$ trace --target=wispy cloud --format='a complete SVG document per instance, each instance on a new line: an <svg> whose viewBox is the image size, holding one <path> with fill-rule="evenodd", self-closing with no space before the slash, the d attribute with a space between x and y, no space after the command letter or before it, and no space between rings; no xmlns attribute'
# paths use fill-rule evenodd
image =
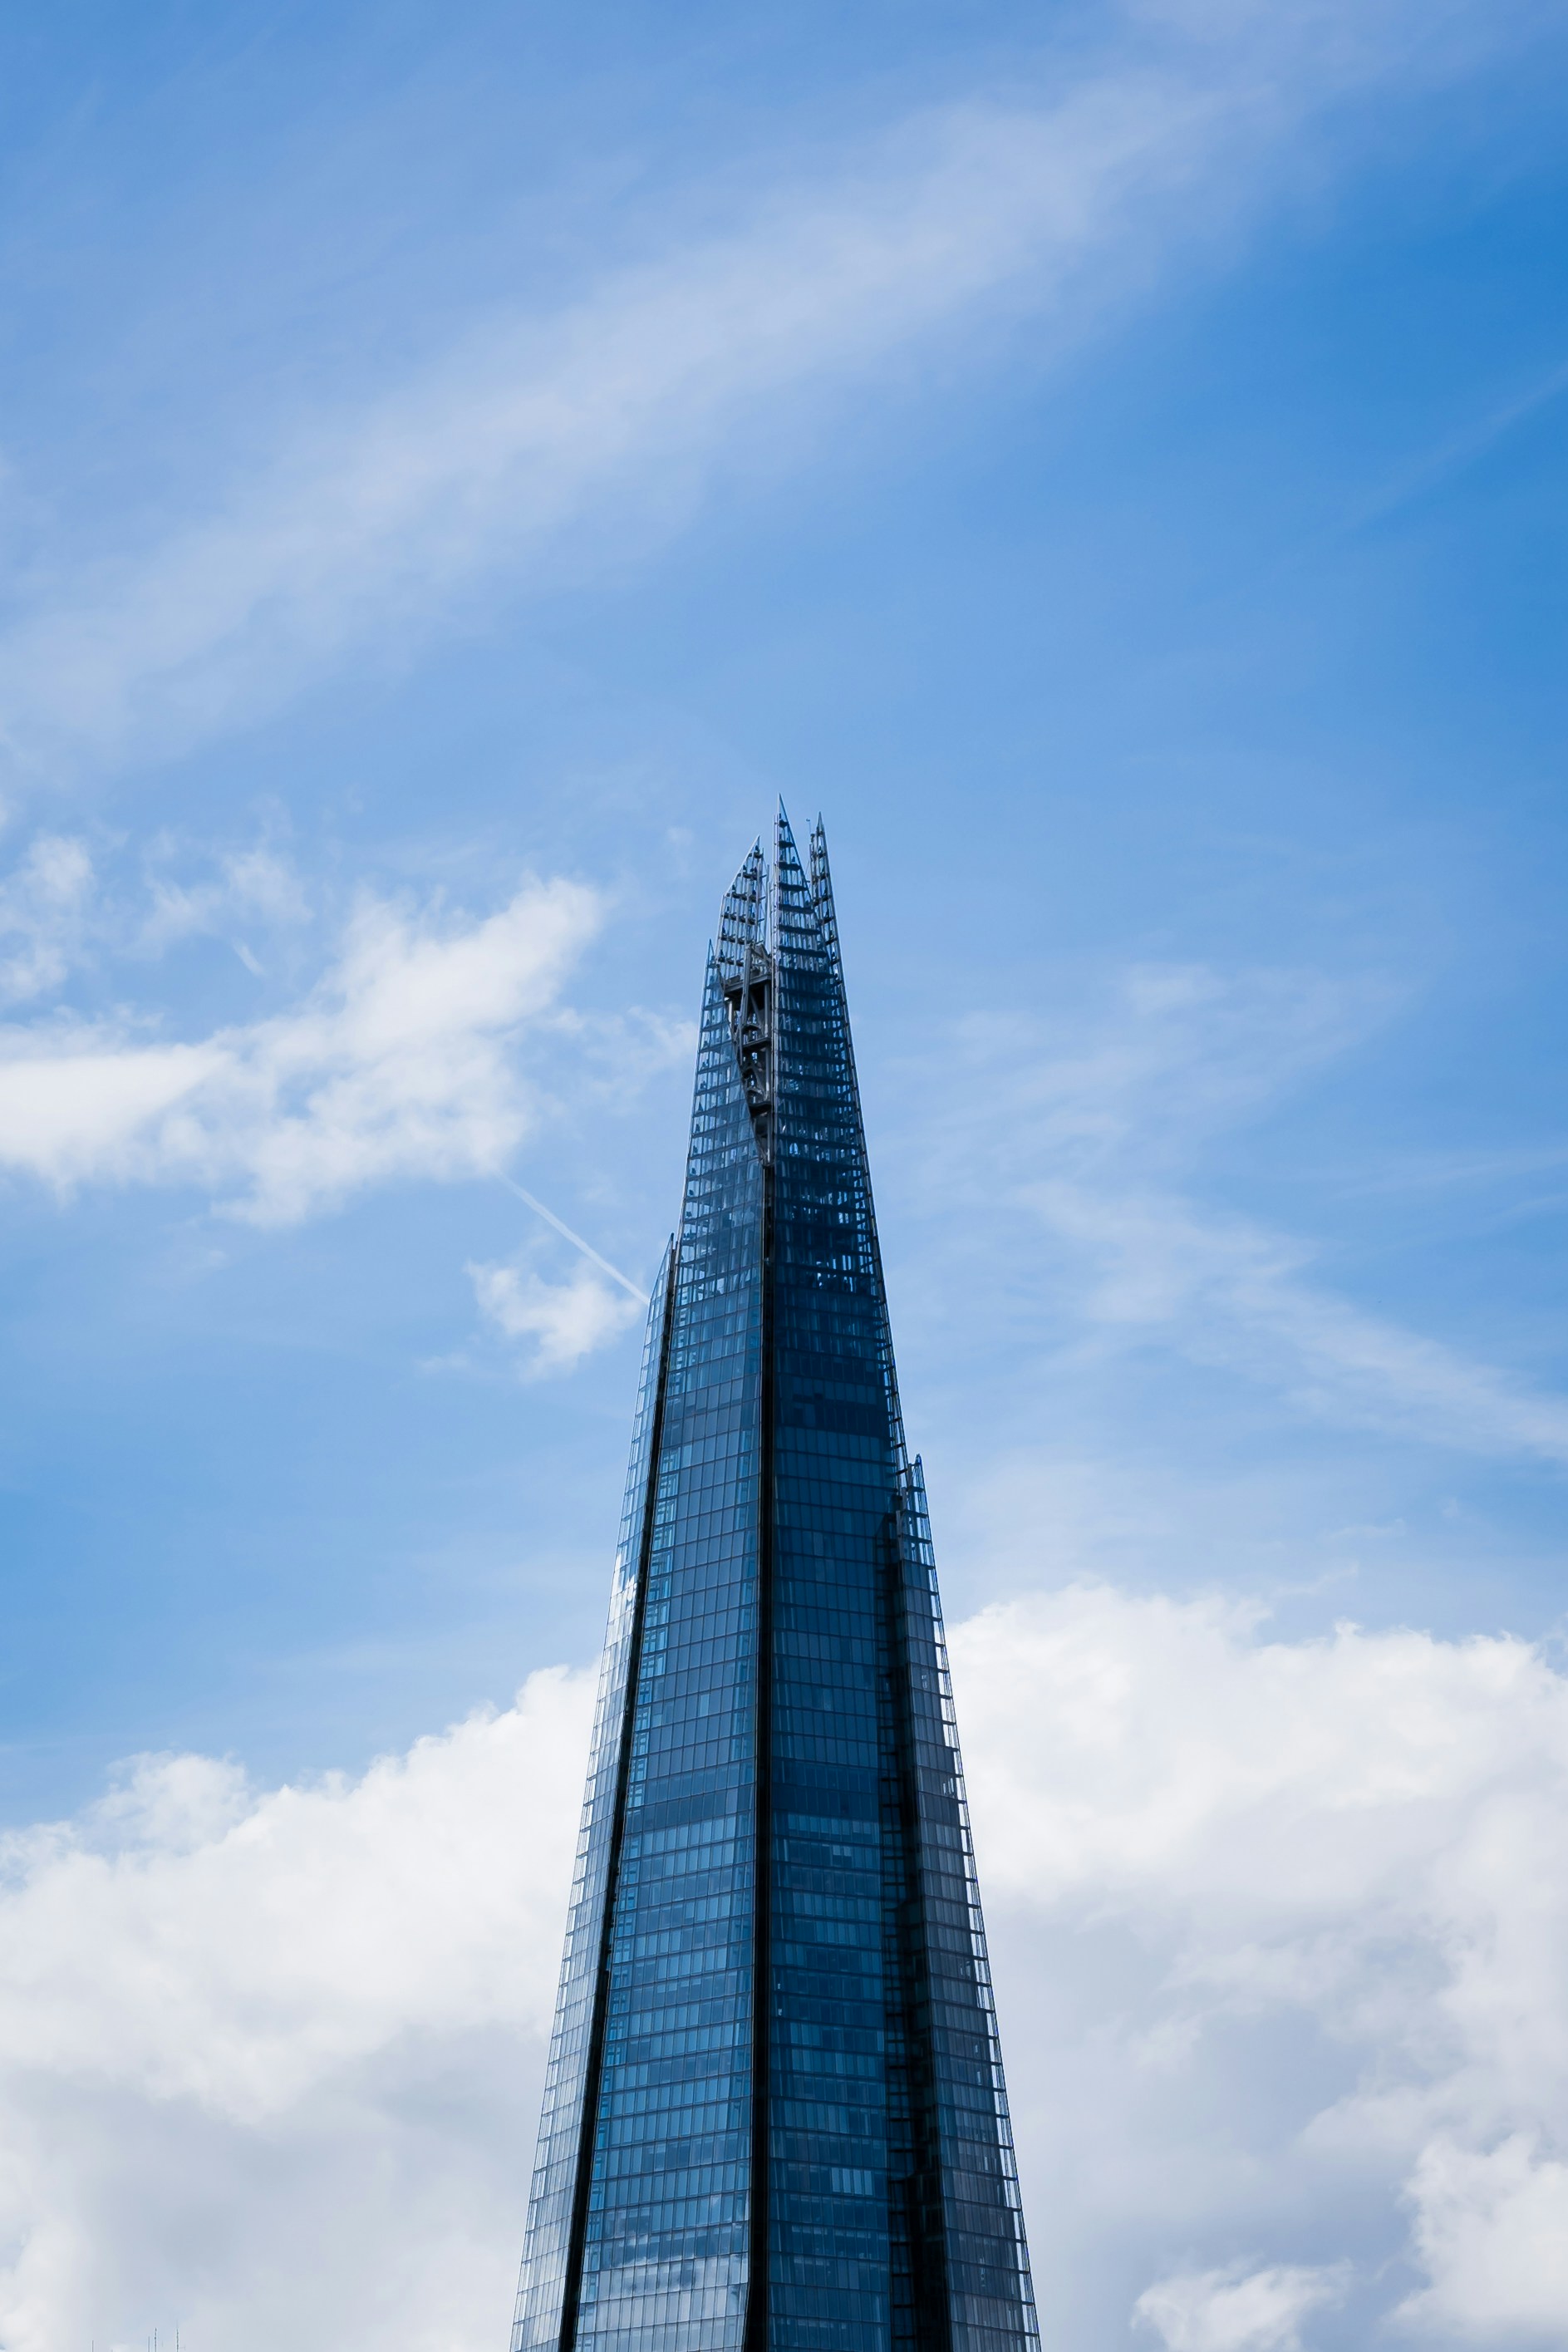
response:
<svg viewBox="0 0 1568 2352"><path fill-rule="evenodd" d="M805 185L781 182L735 234L673 246L661 262L604 279L555 314L491 322L417 381L308 432L279 428L275 462L150 545L105 551L96 566L43 587L0 645L0 735L24 770L66 756L113 756L200 736L287 693L321 664L397 625L423 626L496 565L529 566L567 534L618 559L686 511L719 453L787 400L865 382L988 313L1030 316L1061 339L1146 280L1182 236L1241 219L1287 168L1292 134L1342 94L1376 84L1402 95L1531 22L1529 5L1457 6L1437 16L1401 0L1312 7L1149 6L1112 16L1103 54L1025 104L976 99L902 125Z"/></svg>
<svg viewBox="0 0 1568 2352"><path fill-rule="evenodd" d="M1353 531L1385 520L1418 500L1479 461L1520 426L1568 394L1568 362L1553 367L1527 388L1508 398L1396 473L1358 507L1343 528Z"/></svg>
<svg viewBox="0 0 1568 2352"><path fill-rule="evenodd" d="M310 904L307 887L290 862L263 842L220 856L214 872L200 880L183 880L154 866L148 875L152 903L141 927L137 943L146 952L158 953L181 940L205 934L233 936L237 924L257 923L268 929L302 925L309 919ZM236 942L244 958L244 943Z"/></svg>
<svg viewBox="0 0 1568 2352"><path fill-rule="evenodd" d="M126 1020L88 1022L66 1016L0 1030L0 1166L65 1189L87 1181L197 1184L218 1195L235 1213L260 1223L287 1223L391 1178L497 1174L528 1132L538 1107L517 1056L524 1033L550 1014L566 972L601 919L601 901L584 885L529 882L496 913L470 918L364 896L351 917L333 963L292 1010L190 1041L167 1041Z"/></svg>
<svg viewBox="0 0 1568 2352"><path fill-rule="evenodd" d="M1311 1277L1312 1246L1236 1219L1204 1213L1176 1196L1133 1191L1108 1195L1070 1184L1023 1186L1019 1195L1096 1271L1082 1298L1083 1311L1103 1334L1161 1334L1200 1360L1229 1364L1280 1387L1306 1410L1478 1454L1531 1454L1568 1461L1568 1399L1540 1393L1508 1373L1357 1307Z"/></svg>
<svg viewBox="0 0 1568 2352"><path fill-rule="evenodd" d="M26 1005L57 995L75 977L120 959L152 961L196 936L223 938L258 976L262 969L244 933L267 942L309 922L311 896L290 860L264 835L241 848L196 850L164 835L144 845L134 878L127 878L125 843L41 830L24 842L0 877L0 1005Z"/></svg>
<svg viewBox="0 0 1568 2352"><path fill-rule="evenodd" d="M16 1003L47 993L59 985L81 948L94 888L93 861L85 842L73 837L47 834L35 837L19 864L0 883L0 1001Z"/></svg>
<svg viewBox="0 0 1568 2352"><path fill-rule="evenodd" d="M1101 1346L1158 1340L1201 1362L1226 1365L1275 1387L1305 1412L1462 1450L1568 1460L1568 1401L1346 1298L1316 1274L1313 1242L1206 1203L1197 1179L1211 1142L1369 1034L1398 1001L1385 982L1266 971L1225 977L1191 967L1136 968L1124 976L1111 1003L1074 1023L1071 1037L1027 1021L982 1019L960 1039L983 1088L984 1110L961 1088L962 1111L932 1160L940 1185L962 1192L981 1163L994 1200L1002 1176L1009 1198L1047 1229L1075 1271L1079 1326Z"/></svg>

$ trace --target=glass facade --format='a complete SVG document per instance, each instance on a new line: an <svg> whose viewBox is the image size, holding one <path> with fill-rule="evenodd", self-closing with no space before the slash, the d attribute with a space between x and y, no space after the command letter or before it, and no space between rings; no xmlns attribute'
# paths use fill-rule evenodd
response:
<svg viewBox="0 0 1568 2352"><path fill-rule="evenodd" d="M824 840L819 824L804 864L781 814L770 869L758 846L727 894L707 972L685 1199L650 1318L514 2332L516 2352L1023 2352L1038 2336L920 1468L904 1443Z"/></svg>

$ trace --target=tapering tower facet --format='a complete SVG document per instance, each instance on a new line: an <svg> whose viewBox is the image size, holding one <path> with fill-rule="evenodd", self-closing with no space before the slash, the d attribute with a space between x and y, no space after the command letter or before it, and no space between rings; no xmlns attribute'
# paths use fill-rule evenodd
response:
<svg viewBox="0 0 1568 2352"><path fill-rule="evenodd" d="M781 814L770 866L758 844L727 893L706 979L685 1199L652 1302L514 2333L513 2352L1030 2352L1038 2338L920 1464L905 1453L822 826L802 861Z"/></svg>

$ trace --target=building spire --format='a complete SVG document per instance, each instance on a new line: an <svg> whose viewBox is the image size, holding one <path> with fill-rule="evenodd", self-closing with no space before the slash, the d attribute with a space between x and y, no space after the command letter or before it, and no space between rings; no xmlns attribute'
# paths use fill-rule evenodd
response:
<svg viewBox="0 0 1568 2352"><path fill-rule="evenodd" d="M705 998L680 1235L652 1305L511 2352L619 2352L635 2343L720 2352L857 2346L889 2352L1040 2352L922 1475L905 1450L844 992L831 947L831 898L820 823L803 862L780 809L769 881L758 843L728 893Z"/></svg>

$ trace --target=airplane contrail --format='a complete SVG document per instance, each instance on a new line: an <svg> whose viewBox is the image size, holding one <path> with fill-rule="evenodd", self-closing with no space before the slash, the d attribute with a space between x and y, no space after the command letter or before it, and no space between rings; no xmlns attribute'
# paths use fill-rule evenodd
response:
<svg viewBox="0 0 1568 2352"><path fill-rule="evenodd" d="M648 1295L645 1290L618 1269L534 1195L510 1176L503 1175L498 1179L559 1233L633 1297L645 1303Z"/></svg>

